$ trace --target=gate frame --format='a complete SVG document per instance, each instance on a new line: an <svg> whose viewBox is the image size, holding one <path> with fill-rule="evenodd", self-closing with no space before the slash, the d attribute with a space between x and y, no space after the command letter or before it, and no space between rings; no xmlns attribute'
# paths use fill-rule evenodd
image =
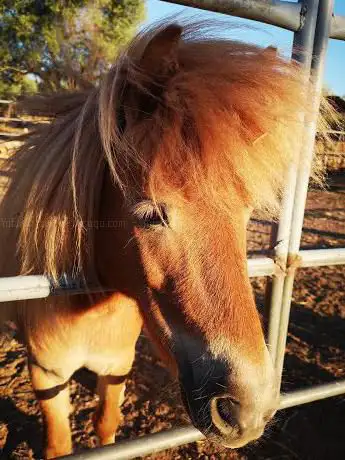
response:
<svg viewBox="0 0 345 460"><path fill-rule="evenodd" d="M268 285L267 293L270 299L268 313L268 346L280 379L283 369L295 272L301 267L313 267L345 264L345 248L310 250L300 250L300 244L309 179L314 149L317 119L316 115L305 127L300 154L303 169L293 165L288 172L279 223L272 235L274 254L272 258L248 259L249 276L272 276ZM345 40L345 16L333 16L334 0L300 0L296 3L278 0L164 0L168 2L255 20L261 22L274 25L294 32L292 57L301 63L306 73L306 86L310 84L309 79L313 74L313 109L317 115L320 103L326 53L329 38ZM61 457L61 459L78 459L125 460L158 452L203 439L202 433L192 426L186 426L119 442L118 444L94 449L77 454ZM0 278L0 301L20 300L46 297L50 295L84 293L82 286L63 285L60 289L53 288L48 278L44 276L20 276L8 278ZM345 379L291 392L281 396L279 410L345 393Z"/></svg>

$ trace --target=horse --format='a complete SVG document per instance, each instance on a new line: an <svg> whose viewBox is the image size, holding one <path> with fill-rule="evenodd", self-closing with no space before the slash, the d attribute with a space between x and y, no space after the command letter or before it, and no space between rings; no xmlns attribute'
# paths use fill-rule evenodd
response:
<svg viewBox="0 0 345 460"><path fill-rule="evenodd" d="M101 445L113 443L120 418L126 377L132 367L137 339L143 326L172 373L178 378L185 407L195 427L228 448L237 448L259 438L277 410L279 400L277 380L248 276L246 256L246 225L254 208L270 218L277 214L285 177L290 165L298 163L298 144L307 107L303 73L297 65L272 50L217 36L211 26L200 22L184 23L175 20L163 22L140 32L119 56L97 87L49 96L37 96L31 104L36 113L50 117L53 121L29 134L24 145L1 167L10 173L10 182L1 201L0 276L46 274L57 287L63 277L81 280L86 293L13 302L1 305L2 320L13 320L27 348L31 381L42 411L46 432L45 455L48 459L72 453L68 380L77 369L85 367L98 374L97 390L101 400L93 421Z"/></svg>

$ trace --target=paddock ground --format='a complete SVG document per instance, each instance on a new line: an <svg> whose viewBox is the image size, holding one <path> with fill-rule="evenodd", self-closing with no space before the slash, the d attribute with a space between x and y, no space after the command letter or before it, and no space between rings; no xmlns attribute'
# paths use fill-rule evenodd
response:
<svg viewBox="0 0 345 460"><path fill-rule="evenodd" d="M287 391L326 382L345 377L345 266L301 269L297 276L294 293L282 390ZM280 412L261 440L239 451L221 451L209 442L200 442L191 444L147 458L167 460L189 459L284 460L345 460L345 397L342 396L293 408ZM13 339L3 339L0 345L0 444L3 459L38 459L42 457L42 432L41 419L28 376L25 349ZM153 353L149 342L143 334L138 343L136 361L127 386L126 398L123 407L124 419L116 439L132 438L186 423L188 419L182 407L178 394L177 384L171 380L165 366ZM329 178L331 186L327 191L313 190L309 192L303 235L303 248L345 247L345 178L340 173ZM87 371L81 370L71 382L71 394L74 410L71 420L76 451L96 446L96 438L90 421L97 400L94 395L95 377ZM249 252L253 255L269 247L269 224L255 219L250 225L248 236ZM263 304L265 278L256 278L252 282L259 304Z"/></svg>

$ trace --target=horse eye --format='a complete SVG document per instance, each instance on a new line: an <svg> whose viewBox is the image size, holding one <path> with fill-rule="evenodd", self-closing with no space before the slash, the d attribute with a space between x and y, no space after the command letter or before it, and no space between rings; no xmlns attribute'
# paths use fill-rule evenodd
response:
<svg viewBox="0 0 345 460"><path fill-rule="evenodd" d="M138 227L148 228L154 226L168 226L168 218L165 204L155 204L150 201L143 201L135 206L133 210L133 214L135 219L135 222Z"/></svg>

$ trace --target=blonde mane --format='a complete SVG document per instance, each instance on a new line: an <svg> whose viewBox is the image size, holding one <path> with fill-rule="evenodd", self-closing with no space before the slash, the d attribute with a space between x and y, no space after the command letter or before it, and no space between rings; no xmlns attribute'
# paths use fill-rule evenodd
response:
<svg viewBox="0 0 345 460"><path fill-rule="evenodd" d="M232 192L247 205L259 208L272 215L276 213L285 173L291 161L298 159L298 134L302 128L301 116L305 111L301 74L296 65L289 62L270 49L264 50L258 47L208 35L207 28L198 24L184 25L177 49L178 67L165 87L147 63L143 63L146 46L168 24L162 24L139 34L117 60L98 88L83 92L36 99L33 104L37 112L54 118L53 122L29 136L24 145L10 158L5 166L11 176L11 182L2 200L0 212L1 223L0 238L1 251L0 276L20 274L49 274L56 282L63 273L88 277L92 271L94 252L94 228L88 224L97 220L104 175L110 173L116 187L121 188L124 199L130 200L137 194L142 197L149 189L151 198L162 185L169 190L182 192L186 185L202 189L205 199L222 204ZM139 171L140 183L133 181L133 171Z"/></svg>

